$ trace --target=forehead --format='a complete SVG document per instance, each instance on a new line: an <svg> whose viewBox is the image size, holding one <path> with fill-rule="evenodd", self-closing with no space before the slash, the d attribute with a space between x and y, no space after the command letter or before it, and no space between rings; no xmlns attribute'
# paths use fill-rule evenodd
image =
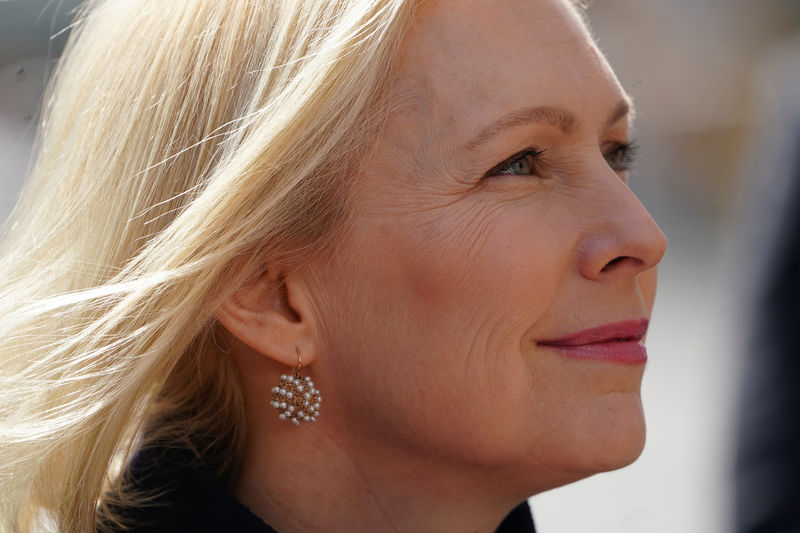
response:
<svg viewBox="0 0 800 533"><path fill-rule="evenodd" d="M580 17L566 0L431 0L424 3L404 43L398 75L400 94L423 116L426 126L433 132L464 137L504 113L532 105L549 105L568 109L580 116L595 112L605 118L610 110L601 103L607 101L612 108L624 95L613 73L591 39Z"/></svg>

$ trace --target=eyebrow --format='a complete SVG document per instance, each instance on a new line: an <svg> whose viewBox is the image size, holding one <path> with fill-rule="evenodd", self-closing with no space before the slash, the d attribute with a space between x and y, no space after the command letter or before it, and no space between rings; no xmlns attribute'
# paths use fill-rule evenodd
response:
<svg viewBox="0 0 800 533"><path fill-rule="evenodd" d="M505 115L485 128L470 141L466 145L467 150L473 150L493 139L505 130L532 123L542 123L557 127L563 132L568 135L574 132L580 124L578 118L571 112L562 108L551 106L535 106L514 111ZM606 122L606 127L609 127L628 115L633 115L633 109L629 99L625 98L618 102Z"/></svg>

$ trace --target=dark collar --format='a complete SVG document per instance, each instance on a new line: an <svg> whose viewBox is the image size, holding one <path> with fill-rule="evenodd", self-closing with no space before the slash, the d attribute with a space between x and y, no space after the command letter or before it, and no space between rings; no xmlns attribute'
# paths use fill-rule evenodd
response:
<svg viewBox="0 0 800 533"><path fill-rule="evenodd" d="M138 492L159 493L147 506L116 508L117 512L132 526L124 531L131 533L207 533L232 531L239 533L276 533L274 529L265 523L238 500L203 468L191 452L186 449L169 449L159 448L140 452L133 460L127 472L128 479ZM524 501L508 515L498 528L497 533L536 533L528 503Z"/></svg>

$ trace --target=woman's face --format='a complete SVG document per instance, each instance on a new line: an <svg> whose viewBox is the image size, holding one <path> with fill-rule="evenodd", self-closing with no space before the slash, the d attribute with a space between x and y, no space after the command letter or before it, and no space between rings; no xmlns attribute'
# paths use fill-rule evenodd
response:
<svg viewBox="0 0 800 533"><path fill-rule="evenodd" d="M440 0L426 3L405 42L394 92L396 107L358 179L351 226L336 248L335 257L316 260L311 268L317 318L323 332L319 356L312 370L326 401L319 423L340 424L363 448L392 450L392 457L436 458L438 465L506 473L502 482L539 483L537 491L629 463L639 455L645 438L639 387L644 367L632 342L608 342L600 349L563 349L543 343L601 325L647 319L654 300L656 267L667 246L662 233L627 185L625 146L630 142L628 99L572 9L562 0Z"/></svg>

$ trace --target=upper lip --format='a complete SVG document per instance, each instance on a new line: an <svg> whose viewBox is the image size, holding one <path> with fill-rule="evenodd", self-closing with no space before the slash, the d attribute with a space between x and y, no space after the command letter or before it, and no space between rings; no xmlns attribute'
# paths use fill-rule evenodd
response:
<svg viewBox="0 0 800 533"><path fill-rule="evenodd" d="M646 333L649 322L645 317L640 319L622 321L599 326L580 331L561 337L555 339L541 340L537 344L551 346L562 346L566 347L600 343L615 342L632 342L641 341Z"/></svg>

